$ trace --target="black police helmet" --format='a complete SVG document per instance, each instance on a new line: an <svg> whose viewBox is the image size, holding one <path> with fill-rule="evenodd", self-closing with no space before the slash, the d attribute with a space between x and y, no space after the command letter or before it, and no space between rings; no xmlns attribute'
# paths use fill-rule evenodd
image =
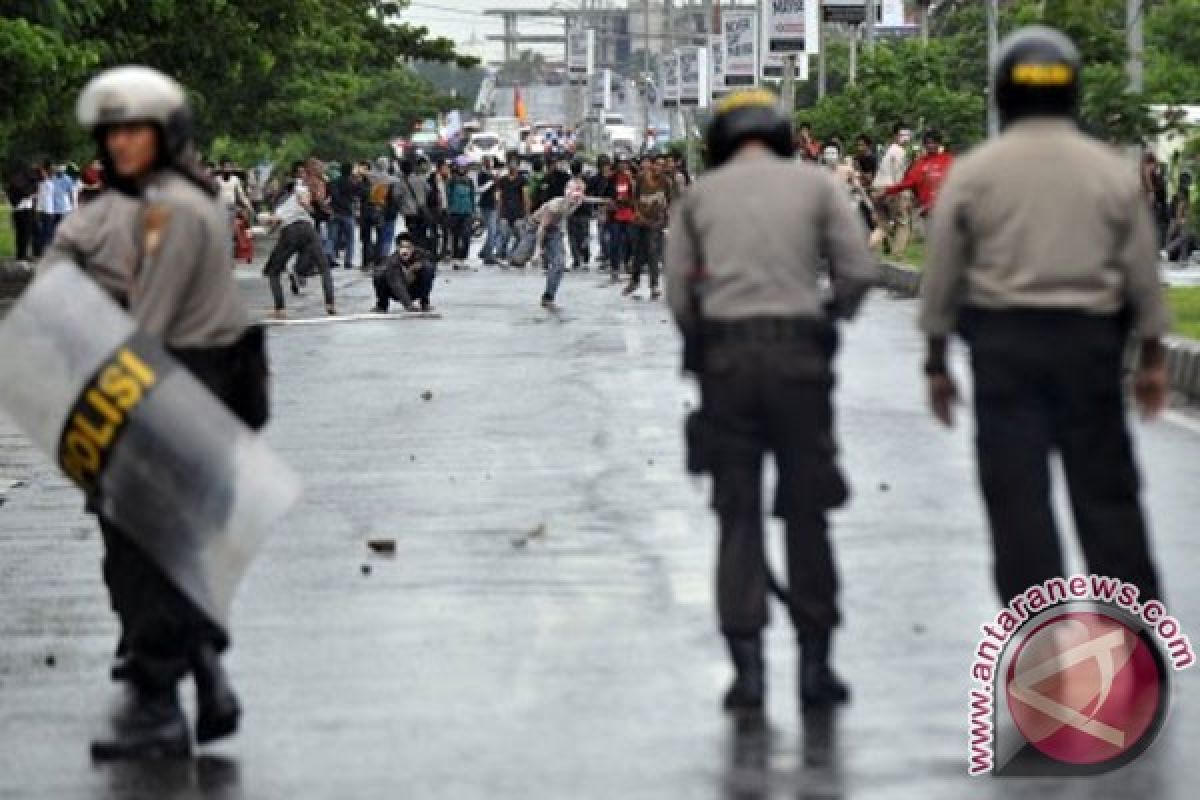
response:
<svg viewBox="0 0 1200 800"><path fill-rule="evenodd" d="M992 80L992 84L1002 127L1023 118L1039 116L1075 117L1079 105L1081 58L1078 49L1068 37L1059 31L1045 26L1030 26L1019 30L1007 37L1000 46Z"/></svg>
<svg viewBox="0 0 1200 800"><path fill-rule="evenodd" d="M794 154L791 122L778 109L778 100L775 95L765 89L740 91L730 95L718 104L715 115L709 126L706 137L709 167L717 168L727 162L746 141L756 140L761 142L782 158L791 158Z"/></svg>

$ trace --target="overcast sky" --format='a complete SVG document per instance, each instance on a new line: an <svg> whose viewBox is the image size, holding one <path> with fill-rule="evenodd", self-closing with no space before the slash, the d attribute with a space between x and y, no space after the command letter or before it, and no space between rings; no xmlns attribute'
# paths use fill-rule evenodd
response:
<svg viewBox="0 0 1200 800"><path fill-rule="evenodd" d="M436 36L445 36L465 45L473 34L482 40L489 34L499 34L503 32L501 19L497 17L485 17L482 12L486 9L499 8L516 8L549 9L553 7L580 8L580 0L490 0L411 0L410 7L401 15L403 19L413 24L427 27ZM531 33L561 33L562 25L552 20L522 19L519 23L519 31ZM488 59L499 59L502 55L502 45L498 42L487 44L486 55ZM614 5L623 7L626 3L614 0Z"/></svg>

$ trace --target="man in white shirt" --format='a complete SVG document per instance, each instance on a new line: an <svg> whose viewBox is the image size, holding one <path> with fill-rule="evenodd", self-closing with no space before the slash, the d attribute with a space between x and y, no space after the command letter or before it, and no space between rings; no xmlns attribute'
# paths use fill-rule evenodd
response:
<svg viewBox="0 0 1200 800"><path fill-rule="evenodd" d="M56 211L56 199L57 189L52 164L48 161L43 161L38 170L39 176L36 198L36 226L34 246L34 256L39 259L53 239L58 224L62 217Z"/></svg>
<svg viewBox="0 0 1200 800"><path fill-rule="evenodd" d="M888 253L895 257L904 256L911 234L912 198L910 192L902 192L880 201L880 211L886 220L885 228L888 232L886 247ZM893 130L893 138L880 161L873 187L877 195L902 181L908 168L907 146L911 140L911 131L902 123L897 123Z"/></svg>

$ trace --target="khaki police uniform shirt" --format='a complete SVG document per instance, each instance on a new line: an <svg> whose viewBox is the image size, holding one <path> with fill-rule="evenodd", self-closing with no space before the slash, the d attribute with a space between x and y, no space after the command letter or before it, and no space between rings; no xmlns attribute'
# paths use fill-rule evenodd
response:
<svg viewBox="0 0 1200 800"><path fill-rule="evenodd" d="M170 348L226 346L240 338L248 324L247 313L233 278L231 232L217 201L183 177L169 170L155 175L140 199L109 189L63 220L41 266L47 269L63 258L74 261L130 312L142 329L160 338Z"/></svg>
<svg viewBox="0 0 1200 800"><path fill-rule="evenodd" d="M933 214L922 292L921 329L931 337L946 336L956 328L959 309L967 305L983 309L1057 309L1109 315L1130 307L1138 337L1155 338L1169 331L1169 318L1159 281L1156 233L1141 193L1136 169L1117 152L1083 134L1069 120L1037 119L1017 123L997 139L981 146L952 167Z"/></svg>
<svg viewBox="0 0 1200 800"><path fill-rule="evenodd" d="M836 316L852 317L878 276L878 266L867 245L867 233L861 218L846 201L845 191L826 170L752 150L698 179L673 207L666 253L668 299L677 323L686 331L695 325L691 285L702 268L703 286L700 302L703 318L724 321L760 317L819 318L827 316L826 301L830 299ZM822 289L823 259L827 259L832 295Z"/></svg>

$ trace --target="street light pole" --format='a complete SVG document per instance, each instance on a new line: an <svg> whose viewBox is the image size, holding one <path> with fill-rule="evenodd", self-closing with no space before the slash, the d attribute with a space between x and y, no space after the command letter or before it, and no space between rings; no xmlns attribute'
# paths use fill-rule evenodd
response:
<svg viewBox="0 0 1200 800"><path fill-rule="evenodd" d="M1126 0L1126 36L1127 34L1129 89L1134 92L1141 92L1144 88L1144 67L1143 60L1144 48L1143 31L1144 9L1146 0Z"/></svg>
<svg viewBox="0 0 1200 800"><path fill-rule="evenodd" d="M994 68L998 49L998 0L986 0L987 24L987 47L989 71L989 76ZM989 77L988 99L988 137L995 137L999 131L998 114L994 96Z"/></svg>
<svg viewBox="0 0 1200 800"><path fill-rule="evenodd" d="M865 45L868 52L872 51L874 47L876 36L876 28L877 0L866 0L865 9Z"/></svg>
<svg viewBox="0 0 1200 800"><path fill-rule="evenodd" d="M826 96L827 84L827 68L824 17L824 8L822 0L817 0L817 25L816 36L818 44L818 84L817 91L818 99L822 99Z"/></svg>

